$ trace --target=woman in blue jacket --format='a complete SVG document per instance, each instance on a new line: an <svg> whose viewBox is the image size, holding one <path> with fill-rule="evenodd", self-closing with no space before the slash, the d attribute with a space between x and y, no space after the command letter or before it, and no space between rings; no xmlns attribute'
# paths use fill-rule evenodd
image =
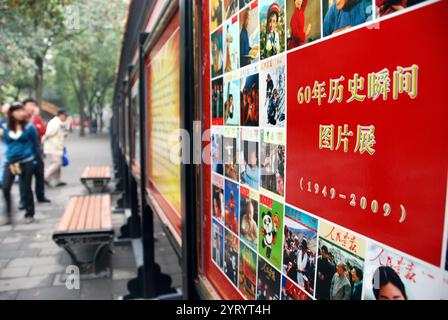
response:
<svg viewBox="0 0 448 320"><path fill-rule="evenodd" d="M20 188L24 195L25 215L25 219L28 224L34 222L34 204L33 193L31 187L32 176L34 171L33 164L38 147L38 137L36 129L32 124L28 124L26 120L26 113L21 103L15 103L10 108L8 114L8 122L0 130L0 135L7 146L6 158L7 162L4 170L3 193L5 199L8 224L12 223L11 208L11 188L16 176L20 176Z"/></svg>

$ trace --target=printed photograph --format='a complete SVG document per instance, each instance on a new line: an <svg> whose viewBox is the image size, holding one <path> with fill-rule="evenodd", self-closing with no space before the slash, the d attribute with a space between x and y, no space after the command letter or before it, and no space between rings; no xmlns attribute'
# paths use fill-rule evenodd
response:
<svg viewBox="0 0 448 320"><path fill-rule="evenodd" d="M281 296L281 300L311 300L311 298L301 289L294 283L290 280L284 276L282 276L282 285Z"/></svg>
<svg viewBox="0 0 448 320"><path fill-rule="evenodd" d="M234 285L238 287L238 262L239 242L238 237L231 232L225 229L225 234L224 239L225 243L224 248L224 256L223 271Z"/></svg>
<svg viewBox="0 0 448 320"><path fill-rule="evenodd" d="M230 18L237 13L239 7L238 2L238 0L223 0L224 2L224 15L225 19L229 19Z"/></svg>
<svg viewBox="0 0 448 320"><path fill-rule="evenodd" d="M215 220L213 218L212 229L212 258L215 263L222 269L223 268L224 258L224 244L223 237L224 235L223 226Z"/></svg>
<svg viewBox="0 0 448 320"><path fill-rule="evenodd" d="M211 23L210 28L211 30L215 30L216 28L222 24L223 6L222 0L211 0L210 3L210 11Z"/></svg>
<svg viewBox="0 0 448 320"><path fill-rule="evenodd" d="M225 226L236 234L238 235L239 227L239 186L238 184L228 180L226 180L225 183Z"/></svg>
<svg viewBox="0 0 448 320"><path fill-rule="evenodd" d="M405 255L377 245L370 242L368 247L365 270L365 281L364 300L437 300L443 297L443 287L441 286L437 276L438 272L437 268L427 266Z"/></svg>
<svg viewBox="0 0 448 320"><path fill-rule="evenodd" d="M223 74L224 57L223 54L223 38L222 27L213 32L211 36L211 67L212 71L211 75L213 79L214 78Z"/></svg>
<svg viewBox="0 0 448 320"><path fill-rule="evenodd" d="M317 253L317 234L318 220L300 211L285 205L284 233L283 262L283 273L286 275L301 288L314 297L315 276Z"/></svg>
<svg viewBox="0 0 448 320"><path fill-rule="evenodd" d="M286 120L286 96L285 57L276 57L262 61L260 65L260 127L284 127Z"/></svg>
<svg viewBox="0 0 448 320"><path fill-rule="evenodd" d="M253 1L251 5L243 9L240 13L239 23L240 25L240 67L243 67L255 62L259 61L259 30L258 1Z"/></svg>
<svg viewBox="0 0 448 320"><path fill-rule="evenodd" d="M239 67L239 30L238 15L230 20L227 20L223 26L224 30L223 43L224 41L224 72L229 73L238 69Z"/></svg>
<svg viewBox="0 0 448 320"><path fill-rule="evenodd" d="M212 167L212 171L218 174L223 175L224 173L224 169L223 162L224 164L223 153L223 140L224 138L222 130L218 130L221 128L214 128L213 131L211 138L211 147Z"/></svg>
<svg viewBox="0 0 448 320"><path fill-rule="evenodd" d="M257 295L257 300L280 300L281 273L266 261L260 257L258 259L258 272Z"/></svg>
<svg viewBox="0 0 448 320"><path fill-rule="evenodd" d="M223 148L224 156L223 161L224 159L224 164L225 176L235 181L239 181L239 165L240 149L239 142L240 144L239 135L239 128L224 128L224 137Z"/></svg>
<svg viewBox="0 0 448 320"><path fill-rule="evenodd" d="M352 27L364 23L373 19L373 15L372 0L323 0L323 36L327 36L341 32L351 28Z"/></svg>
<svg viewBox="0 0 448 320"><path fill-rule="evenodd" d="M224 87L224 121L225 125L234 126L238 126L240 123L240 101L239 90L240 82L239 78L229 77L226 76L224 79L225 80Z"/></svg>
<svg viewBox="0 0 448 320"><path fill-rule="evenodd" d="M413 6L414 5L427 1L428 0L376 0L376 3L377 17L381 17L395 12L400 11Z"/></svg>
<svg viewBox="0 0 448 320"><path fill-rule="evenodd" d="M287 46L288 50L293 49L302 45L316 40L321 37L321 1L317 0L286 0L287 26Z"/></svg>
<svg viewBox="0 0 448 320"><path fill-rule="evenodd" d="M240 186L240 208L241 212L240 227L240 233L241 239L245 241L249 246L255 250L257 249L258 231L258 221L259 199L259 195L255 192L247 188Z"/></svg>
<svg viewBox="0 0 448 320"><path fill-rule="evenodd" d="M212 81L212 93L211 91L212 99L211 105L212 111L212 125L223 125L224 121L224 94L223 89L224 91L223 82L223 78L219 78Z"/></svg>
<svg viewBox="0 0 448 320"><path fill-rule="evenodd" d="M260 194L259 226L259 237L258 250L259 254L272 264L281 271L282 263L281 259L282 255L283 229L283 215L284 211L283 204Z"/></svg>
<svg viewBox="0 0 448 320"><path fill-rule="evenodd" d="M241 128L241 139L240 146L241 150L240 169L240 183L249 187L255 190L259 190L259 178L260 174L259 157L259 130L250 128Z"/></svg>
<svg viewBox="0 0 448 320"><path fill-rule="evenodd" d="M251 300L255 300L256 296L256 283L257 279L256 275L257 269L257 254L242 242L240 242L240 248L239 271L239 288L242 293L246 299Z"/></svg>
<svg viewBox="0 0 448 320"><path fill-rule="evenodd" d="M364 271L365 240L345 230L339 228L331 224L321 221L319 225L319 243L317 267L316 296L317 300L361 300L363 287Z"/></svg>
<svg viewBox="0 0 448 320"><path fill-rule="evenodd" d="M212 174L212 209L213 217L217 220L223 223L224 221L224 205L225 201L224 196L224 179L223 177L218 175Z"/></svg>
<svg viewBox="0 0 448 320"><path fill-rule="evenodd" d="M240 112L241 116L241 126L259 126L259 76L257 66L255 66L250 68L242 70L241 73L242 73L240 93L241 97L241 108Z"/></svg>
<svg viewBox="0 0 448 320"><path fill-rule="evenodd" d="M260 6L260 37L261 59L265 59L276 55L285 51L285 14L284 1L272 0L260 0L259 4Z"/></svg>
<svg viewBox="0 0 448 320"><path fill-rule="evenodd" d="M239 0L239 8L242 9L246 6L254 2L258 2L258 0Z"/></svg>
<svg viewBox="0 0 448 320"><path fill-rule="evenodd" d="M261 168L261 188L282 198L284 197L285 162L285 132L282 130L276 130L264 129L260 131L261 139L261 148L260 152Z"/></svg>

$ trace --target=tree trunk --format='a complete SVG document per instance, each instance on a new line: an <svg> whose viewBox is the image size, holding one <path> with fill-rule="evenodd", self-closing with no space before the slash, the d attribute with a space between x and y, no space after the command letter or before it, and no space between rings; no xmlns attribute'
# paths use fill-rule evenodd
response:
<svg viewBox="0 0 448 320"><path fill-rule="evenodd" d="M37 102L40 107L42 106L43 98L43 92L44 72L44 61L42 57L38 56L35 59L35 63L37 68L35 76L35 88L36 96L35 98Z"/></svg>
<svg viewBox="0 0 448 320"><path fill-rule="evenodd" d="M80 123L80 137L84 137L85 135L85 128L84 124L85 118L85 88L84 81L83 77L81 77L80 82L80 87L78 101L79 99L79 103Z"/></svg>

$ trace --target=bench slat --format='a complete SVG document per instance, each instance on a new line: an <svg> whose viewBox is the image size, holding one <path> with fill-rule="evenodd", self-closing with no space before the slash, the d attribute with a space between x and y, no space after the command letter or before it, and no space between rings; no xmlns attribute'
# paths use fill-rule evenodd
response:
<svg viewBox="0 0 448 320"><path fill-rule="evenodd" d="M103 196L102 197L102 206L103 204L101 219L101 228L108 229L112 228L111 215L111 200L110 195L105 195Z"/></svg>

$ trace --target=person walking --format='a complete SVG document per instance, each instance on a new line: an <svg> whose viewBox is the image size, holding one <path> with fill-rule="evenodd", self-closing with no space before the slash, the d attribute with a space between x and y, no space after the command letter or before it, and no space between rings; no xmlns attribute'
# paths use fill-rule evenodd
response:
<svg viewBox="0 0 448 320"><path fill-rule="evenodd" d="M61 177L62 159L64 151L64 141L67 135L64 124L67 119L67 113L64 109L60 109L57 114L48 124L45 135L43 136L42 141L44 148L44 154L49 160L49 165L45 173L45 183L49 186L54 179L55 185L57 187L65 186L67 184L61 181Z"/></svg>
<svg viewBox="0 0 448 320"><path fill-rule="evenodd" d="M35 192L38 203L48 203L52 202L45 196L44 169L44 165L42 149L41 140L46 131L46 125L42 118L39 115L39 108L36 100L29 98L22 103L27 114L28 123L33 124L37 131L38 135L38 142L39 146L38 151L35 158L34 168L35 186ZM23 194L21 191L21 201L19 209L24 210L23 199Z"/></svg>
<svg viewBox="0 0 448 320"><path fill-rule="evenodd" d="M0 160L0 189L2 188L3 182L3 175L5 166L7 161L6 162L6 158L7 144L2 141L1 141L2 157ZM10 106L9 104L5 104L1 107L1 111L3 116L1 120L0 121L0 128L4 126L5 125L7 125L8 113Z"/></svg>
<svg viewBox="0 0 448 320"><path fill-rule="evenodd" d="M6 206L7 224L12 224L11 189L16 176L20 176L20 189L24 191L25 218L27 224L34 222L34 201L31 186L32 177L34 170L33 163L38 147L38 135L35 127L27 122L26 117L27 116L22 103L14 103L10 108L8 112L8 123L0 129L0 135L7 146L6 158L7 162L4 171L3 190Z"/></svg>

